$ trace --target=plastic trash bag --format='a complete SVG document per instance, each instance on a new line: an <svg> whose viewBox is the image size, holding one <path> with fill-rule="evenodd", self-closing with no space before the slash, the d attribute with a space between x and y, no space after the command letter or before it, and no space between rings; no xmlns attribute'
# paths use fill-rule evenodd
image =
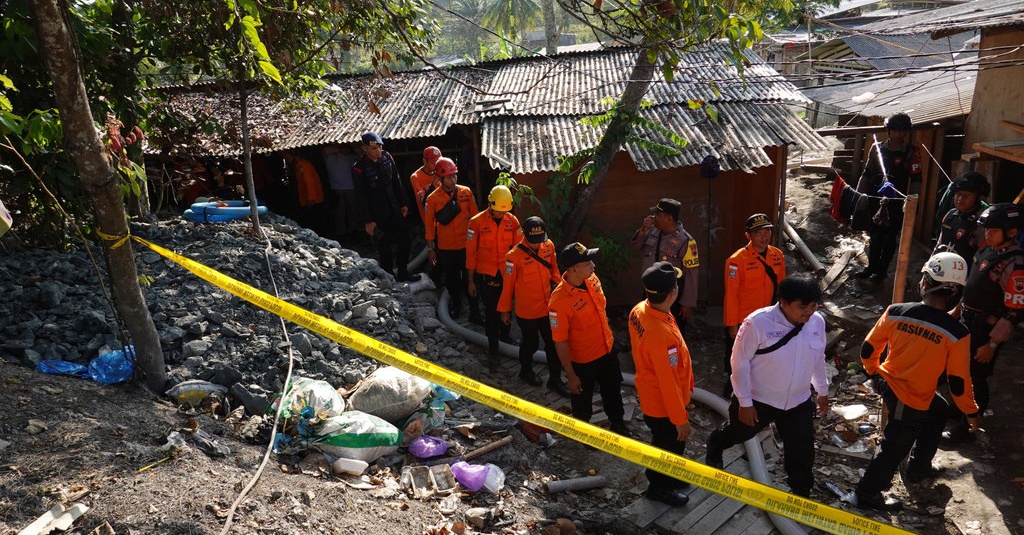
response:
<svg viewBox="0 0 1024 535"><path fill-rule="evenodd" d="M374 415L390 422L400 422L418 409L431 390L430 382L393 367L388 366L377 369L359 385L349 398L349 403L352 409Z"/></svg>
<svg viewBox="0 0 1024 535"><path fill-rule="evenodd" d="M199 406L206 397L213 394L224 395L229 391L223 386L212 383L202 380L188 380L171 387L164 394L173 399L180 405L188 404L194 406Z"/></svg>
<svg viewBox="0 0 1024 535"><path fill-rule="evenodd" d="M135 359L134 347L130 345L123 350L115 350L90 360L88 367L88 373L86 377L100 384L109 385L127 381L132 378L134 371L133 363Z"/></svg>
<svg viewBox="0 0 1024 535"><path fill-rule="evenodd" d="M88 368L80 364L59 360L43 360L37 366L37 370L44 373L58 375L66 375L75 376L81 378L85 378L88 373Z"/></svg>
<svg viewBox="0 0 1024 535"><path fill-rule="evenodd" d="M340 415L345 411L346 405L344 400L334 387L324 381L299 377L292 380L289 387L286 387L283 396L279 393L274 400L267 408L267 414L274 414L277 410L278 403L284 400L284 406L282 410L282 418L286 419L299 416L305 406L312 407L317 415L327 417Z"/></svg>
<svg viewBox="0 0 1024 535"><path fill-rule="evenodd" d="M331 456L372 462L383 456L396 452L401 442L401 432L392 424L372 415L358 411L350 411L325 419L316 429L317 437L308 442L308 446Z"/></svg>
<svg viewBox="0 0 1024 535"><path fill-rule="evenodd" d="M438 437L427 435L421 435L410 442L409 447L409 452L413 455L419 458L428 458L442 455L448 450L448 445L446 441Z"/></svg>

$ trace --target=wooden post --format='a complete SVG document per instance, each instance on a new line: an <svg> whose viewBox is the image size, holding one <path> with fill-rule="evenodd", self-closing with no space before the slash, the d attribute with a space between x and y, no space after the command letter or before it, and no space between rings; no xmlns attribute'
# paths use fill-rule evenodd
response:
<svg viewBox="0 0 1024 535"><path fill-rule="evenodd" d="M913 236L913 232L917 210L918 195L914 194L906 197L904 208L904 217L897 259L897 265L893 283L892 303L903 302L906 284L908 267Z"/></svg>

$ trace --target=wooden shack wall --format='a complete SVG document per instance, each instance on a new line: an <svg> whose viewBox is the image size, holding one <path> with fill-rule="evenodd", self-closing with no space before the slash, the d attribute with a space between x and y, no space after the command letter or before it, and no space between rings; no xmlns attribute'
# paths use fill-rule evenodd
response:
<svg viewBox="0 0 1024 535"><path fill-rule="evenodd" d="M680 217L685 227L698 241L701 257L700 301L714 307L722 303L724 262L726 258L746 243L743 228L746 218L754 212L764 212L777 219L783 167L775 166L758 169L752 174L736 171L724 172L714 179L701 178L698 167L647 172L638 171L628 153L620 152L616 156L588 215L587 224L617 237L625 246L643 218L660 197L670 197L679 200L683 207ZM628 269L614 277L606 291L611 306L626 306L635 304L642 292L639 279L641 264L639 257L631 255ZM515 176L517 180L534 188L538 196L546 196L546 183L549 173L532 173ZM770 147L765 149L775 162L785 161L785 147ZM524 206L520 214L521 218L532 215L530 206ZM579 239L588 245L589 235ZM559 249L566 244L558 242Z"/></svg>

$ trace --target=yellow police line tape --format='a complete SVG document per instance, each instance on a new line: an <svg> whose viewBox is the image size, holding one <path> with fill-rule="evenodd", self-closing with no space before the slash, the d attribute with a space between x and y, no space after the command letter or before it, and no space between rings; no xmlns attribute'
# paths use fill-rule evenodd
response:
<svg viewBox="0 0 1024 535"><path fill-rule="evenodd" d="M528 401L441 367L351 329L329 319L312 313L220 273L208 267L137 237L131 238L180 265L203 279L257 306L370 357L432 382L499 411L550 429L558 433L616 456L758 508L833 534L848 535L895 535L913 533L894 526L796 496L766 485L742 478L625 437Z"/></svg>

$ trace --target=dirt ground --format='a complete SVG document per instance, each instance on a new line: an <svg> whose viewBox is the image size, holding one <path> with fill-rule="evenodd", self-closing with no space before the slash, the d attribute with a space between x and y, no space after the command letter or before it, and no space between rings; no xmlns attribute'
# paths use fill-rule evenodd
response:
<svg viewBox="0 0 1024 535"><path fill-rule="evenodd" d="M71 533L114 533L211 534L223 531L229 509L258 468L264 456L263 446L240 438L231 424L206 414L180 410L168 401L131 386L106 387L75 379L41 374L33 370L0 362L0 401L6 409L0 424L0 532L14 534L57 503L89 505L90 510L72 526ZM618 512L637 498L646 484L641 468L561 437L548 448L532 442L499 415L463 400L451 402L452 415L482 422L471 438L449 431L449 441L468 451L510 434L514 444L479 459L505 468L506 488L499 494L477 493L454 498L412 499L400 489L396 475L405 461L400 455L375 464L366 480L328 475L310 461L272 455L260 479L235 512L230 533L256 534L357 533L435 534L450 532L472 506L488 508L493 516L484 528L467 528L466 533L558 533L551 524L558 517L572 518L581 533L643 534ZM875 516L922 535L1024 534L1022 495L1024 423L1011 412L1024 387L1020 342L1005 350L993 388L993 413L983 421L984 432L976 443L940 450L937 460L948 469L934 484L905 487L897 477L892 491L911 502L911 508L897 515ZM796 175L788 181L789 219L826 264L842 256L844 249L863 247L860 237L840 227L826 215L830 182L820 175ZM831 328L843 330L830 345L835 355L853 361L864 334L888 300L892 281L877 286L845 281L824 304ZM719 368L724 350L717 311L708 309L698 317L687 336L700 387L719 393L723 381ZM867 461L858 457L821 452L817 457L816 477L849 492ZM592 469L613 481L608 487L580 493L546 494L541 487L545 481L583 476ZM232 453L212 458L191 444L167 451L161 450L174 430L188 436L196 427L210 433ZM721 419L704 407L693 407L695 435L687 449L690 457L702 460L704 439ZM859 391L840 375L833 404L866 403L874 412L873 396ZM517 393L524 385L507 377L495 376L471 365L459 371ZM814 491L823 502L846 508L825 487ZM928 251L918 245L910 271L916 274ZM787 250L791 271L807 270L794 251ZM636 419L629 425L636 434L648 437L642 423ZM828 445L828 429L821 430L819 444ZM911 293L918 278L911 274ZM624 309L612 312L620 320Z"/></svg>

